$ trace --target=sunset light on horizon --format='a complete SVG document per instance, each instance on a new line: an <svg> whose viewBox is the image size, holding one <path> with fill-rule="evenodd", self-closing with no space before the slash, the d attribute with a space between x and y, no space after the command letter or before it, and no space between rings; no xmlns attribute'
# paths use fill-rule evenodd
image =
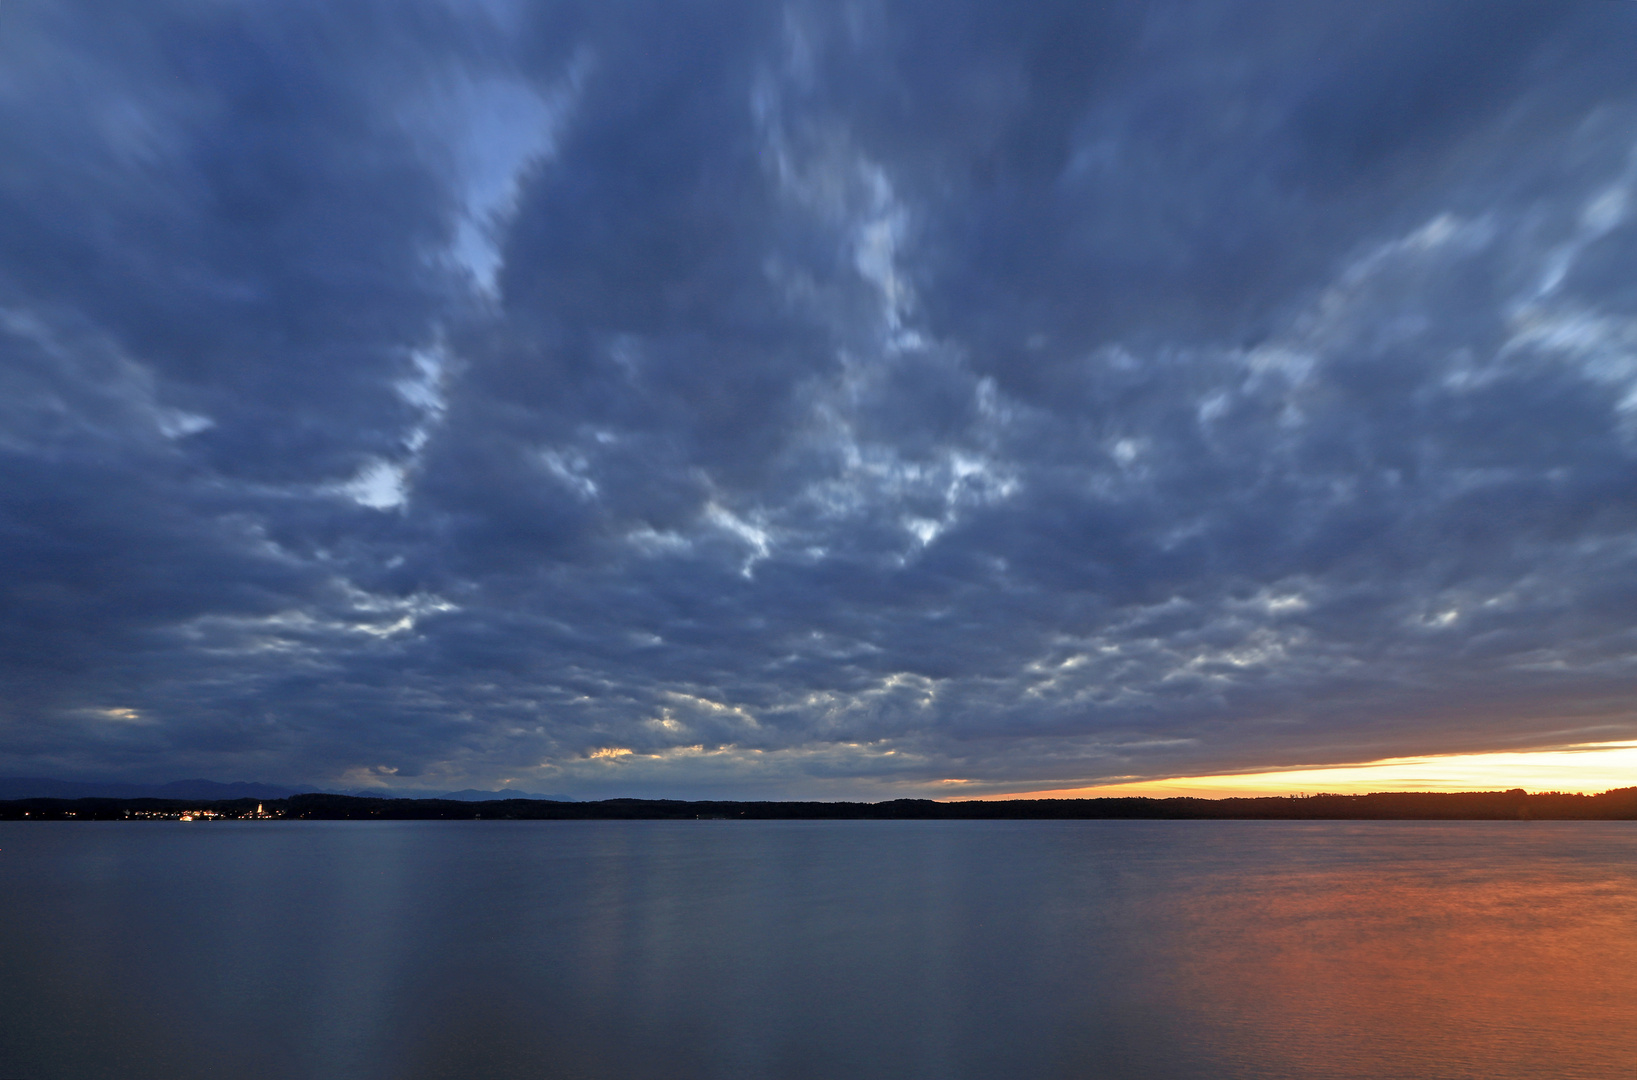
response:
<svg viewBox="0 0 1637 1080"><path fill-rule="evenodd" d="M1104 798L1119 797L1252 797L1331 793L1495 791L1522 788L1532 793L1549 791L1588 794L1637 785L1637 742L1603 742L1572 745L1550 750L1396 757L1355 764L1157 779L986 796L990 800Z"/></svg>

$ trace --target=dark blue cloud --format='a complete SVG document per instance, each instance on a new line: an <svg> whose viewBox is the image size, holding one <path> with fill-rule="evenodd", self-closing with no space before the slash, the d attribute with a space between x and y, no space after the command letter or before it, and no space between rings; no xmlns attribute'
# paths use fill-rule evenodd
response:
<svg viewBox="0 0 1637 1080"><path fill-rule="evenodd" d="M6 6L0 20L0 675L0 765L12 773L232 779L613 793L868 795L928 791L949 776L1001 787L1631 737L1637 441L1637 8L1601 3L716 4L511 4Z"/></svg>

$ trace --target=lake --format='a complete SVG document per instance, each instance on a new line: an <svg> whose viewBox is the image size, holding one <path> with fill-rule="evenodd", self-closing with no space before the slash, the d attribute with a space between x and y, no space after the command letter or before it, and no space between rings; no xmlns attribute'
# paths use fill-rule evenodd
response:
<svg viewBox="0 0 1637 1080"><path fill-rule="evenodd" d="M1637 1066L1637 822L591 822L0 823L0 1078L7 1080L389 1080L513 1078L927 1078L1143 1078L1633 1079Z"/></svg>

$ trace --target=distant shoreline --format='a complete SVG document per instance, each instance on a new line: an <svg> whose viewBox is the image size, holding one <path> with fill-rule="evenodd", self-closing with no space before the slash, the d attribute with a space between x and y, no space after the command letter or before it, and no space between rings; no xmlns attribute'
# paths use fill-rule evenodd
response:
<svg viewBox="0 0 1637 1080"><path fill-rule="evenodd" d="M157 820L893 820L1637 820L1637 786L1595 794L1503 792L1420 793L1204 798L1126 798L940 801L904 799L874 803L854 802L613 799L593 802L504 799L478 802L447 799L381 798L308 793L279 799L182 800L151 798L40 798L0 801L0 820L72 821Z"/></svg>

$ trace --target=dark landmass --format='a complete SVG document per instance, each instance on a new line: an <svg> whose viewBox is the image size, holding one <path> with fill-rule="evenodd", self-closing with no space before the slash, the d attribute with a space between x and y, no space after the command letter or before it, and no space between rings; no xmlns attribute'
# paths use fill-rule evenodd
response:
<svg viewBox="0 0 1637 1080"><path fill-rule="evenodd" d="M454 799L389 799L314 793L267 800L248 798L207 801L155 798L36 798L0 801L0 820L273 819L342 820L762 820L785 819L824 820L1220 819L1307 820L1637 820L1637 786L1592 795L1524 792L1402 793L1245 798L1123 798L940 802L908 799L874 803L772 801L753 802L616 799L593 802L563 802L514 798L477 802Z"/></svg>

